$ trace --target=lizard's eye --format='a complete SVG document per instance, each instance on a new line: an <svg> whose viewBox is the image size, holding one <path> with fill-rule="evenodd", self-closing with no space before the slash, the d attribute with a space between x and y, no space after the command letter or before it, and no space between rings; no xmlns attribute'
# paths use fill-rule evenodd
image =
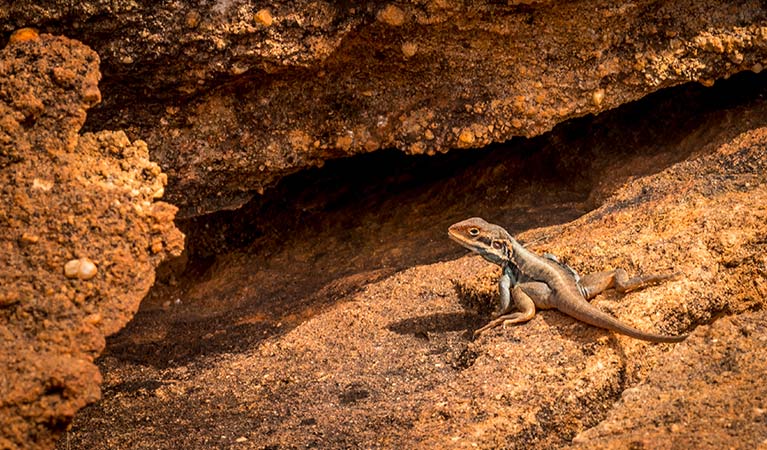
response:
<svg viewBox="0 0 767 450"><path fill-rule="evenodd" d="M499 241L495 241L492 243L492 247L499 250L503 248L503 244Z"/></svg>
<svg viewBox="0 0 767 450"><path fill-rule="evenodd" d="M469 228L469 234L472 236L478 236L479 234L479 229L475 228L471 228L470 230Z"/></svg>

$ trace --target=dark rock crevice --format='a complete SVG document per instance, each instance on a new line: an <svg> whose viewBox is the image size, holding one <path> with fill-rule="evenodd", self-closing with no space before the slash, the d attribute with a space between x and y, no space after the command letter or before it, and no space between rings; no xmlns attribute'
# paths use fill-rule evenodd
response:
<svg viewBox="0 0 767 450"><path fill-rule="evenodd" d="M767 76L743 74L709 88L694 84L665 90L612 111L563 123L547 134L531 139L521 138L479 150L460 150L437 156L407 156L392 150L327 162L323 168L308 170L288 177L241 208L177 222L187 236L186 259L160 270L161 278L130 325L111 340L110 354L160 366L183 364L199 356L240 351L274 335L283 333L370 282L409 267L462 256L466 252L445 239L447 225L474 214L505 225L513 232L567 223L600 206L617 188L631 178L649 175L767 121L762 113ZM594 217L635 205L653 197L649 191L639 198L617 202ZM161 328L166 338L145 340L144 335ZM262 319L248 322L245 318L257 316Z"/></svg>

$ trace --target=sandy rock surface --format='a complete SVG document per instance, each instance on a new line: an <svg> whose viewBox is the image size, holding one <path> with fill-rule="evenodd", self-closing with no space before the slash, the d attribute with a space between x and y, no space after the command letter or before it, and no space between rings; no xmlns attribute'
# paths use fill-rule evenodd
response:
<svg viewBox="0 0 767 450"><path fill-rule="evenodd" d="M683 448L698 443L700 448L752 448L764 440L764 385L760 384L765 292L765 246L767 191L766 128L755 128L656 173L626 182L603 206L577 220L521 234L535 251L553 251L583 273L622 266L632 274L681 269L683 277L623 296L610 292L593 300L598 307L639 328L672 334L690 331L691 337L679 344L651 344L590 327L554 311L541 312L528 324L493 331L475 341L470 333L486 322L496 296L497 269L475 256L415 267L367 285L355 293L338 295L331 304L292 319L285 315L284 332L268 333L250 348L218 346L217 340L235 336L269 317L242 312L236 325L218 318L219 330L205 334L197 344L209 350L160 365L161 354L142 357L128 348L145 352L174 337L131 328L119 337L115 349L103 359L107 398L78 417L65 442L87 448L351 448L558 448L572 445L587 448ZM201 285L220 293L228 271L223 258ZM202 326L185 313L187 327ZM168 332L183 334L183 320ZM184 297L205 307L205 300Z"/></svg>

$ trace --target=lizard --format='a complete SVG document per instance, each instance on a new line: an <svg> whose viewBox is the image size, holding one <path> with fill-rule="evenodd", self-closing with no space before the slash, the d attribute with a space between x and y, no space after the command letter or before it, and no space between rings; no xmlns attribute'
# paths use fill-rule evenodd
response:
<svg viewBox="0 0 767 450"><path fill-rule="evenodd" d="M654 342L678 342L684 340L688 335L673 336L645 332L623 323L588 302L606 289L615 288L618 292L623 293L674 278L679 273L663 274L651 274L629 278L624 269L618 269L586 275L581 278L574 269L558 260L555 256L547 253L541 256L527 249L515 239L502 227L489 223L477 216L454 224L448 228L448 237L503 269L499 281L500 307L498 316L474 332L475 337L497 326L528 322L534 317L537 309L556 309L582 322L639 339ZM512 312L512 300L518 311Z"/></svg>

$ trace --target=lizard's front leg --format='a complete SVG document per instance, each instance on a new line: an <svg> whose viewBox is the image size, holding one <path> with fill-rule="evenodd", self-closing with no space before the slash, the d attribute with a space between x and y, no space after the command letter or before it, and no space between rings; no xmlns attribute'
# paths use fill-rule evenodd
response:
<svg viewBox="0 0 767 450"><path fill-rule="evenodd" d="M652 274L637 276L630 279L624 269L616 269L610 271L600 272L582 276L579 283L584 290L586 299L591 299L602 292L610 288L615 288L619 293L624 293L644 287L648 285L666 281L680 275L680 272L661 274Z"/></svg>
<svg viewBox="0 0 767 450"><path fill-rule="evenodd" d="M501 302L503 306L504 299L512 298L518 311L513 313L508 313L508 310L502 310L501 315L475 331L474 336L476 337L485 332L500 325L507 325L529 321L534 317L536 309L536 300L539 300L541 304L547 305L547 300L551 293L551 291L547 284L540 282L529 282L521 283L515 286L510 291L508 283L504 286L503 276L499 284L499 288L501 292Z"/></svg>
<svg viewBox="0 0 767 450"><path fill-rule="evenodd" d="M515 282L511 274L507 267L504 267L501 277L499 279L499 289L500 303L499 316L501 315L508 314L511 308L511 295L510 291L511 285Z"/></svg>

